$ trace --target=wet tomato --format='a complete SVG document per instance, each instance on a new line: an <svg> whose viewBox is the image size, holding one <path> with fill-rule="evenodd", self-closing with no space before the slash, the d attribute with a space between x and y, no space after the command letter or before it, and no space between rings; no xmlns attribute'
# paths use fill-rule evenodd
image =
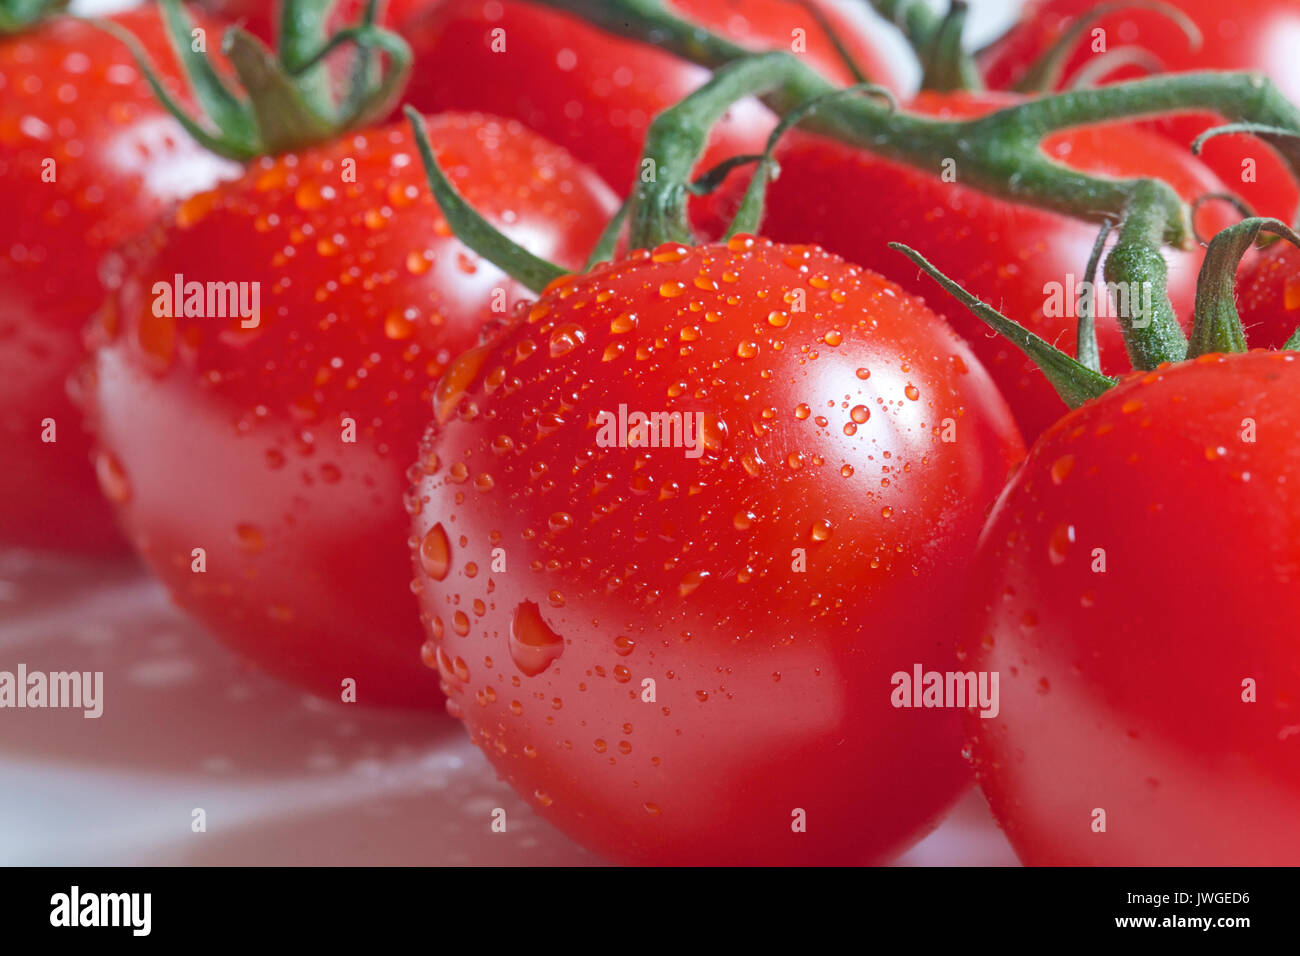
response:
<svg viewBox="0 0 1300 956"><path fill-rule="evenodd" d="M891 278L930 301L969 343L1003 391L1027 440L1031 440L1065 412L1065 406L1042 374L1023 354L949 299L938 286L887 245L890 240L909 241L967 290L1062 349L1073 353L1077 336L1076 298L1099 227L1079 220L1014 203L962 185L960 165L954 167L956 181L945 181L942 170L919 170L819 136L795 132L777 151L782 175L769 187L764 232L780 240L814 242ZM1105 124L1054 134L1043 145L1048 155L1073 168L1102 177L1160 177L1188 200L1224 188L1196 159L1167 141L1124 124ZM924 94L911 105L916 112L943 117L973 117L1015 101L1003 94ZM1177 314L1190 325L1202 251L1166 250L1170 296ZM1096 321L1103 368L1128 367L1114 308ZM1209 235L1236 219L1227 206L1206 205L1198 222Z"/></svg>
<svg viewBox="0 0 1300 956"><path fill-rule="evenodd" d="M421 110L474 109L515 117L595 167L617 191L626 192L636 175L645 133L653 117L703 83L710 73L653 46L615 37L565 13L518 0L443 0L411 20L404 31L420 56L407 98ZM680 0L672 5L683 16L753 49L798 49L810 64L840 82L853 80L824 29L802 3L783 0ZM706 167L736 154L760 152L776 119L754 99L736 105L714 131L711 148L702 165ZM860 67L875 82L898 88L899 66L870 38L865 27L823 0L813 0Z"/></svg>
<svg viewBox="0 0 1300 956"><path fill-rule="evenodd" d="M1002 495L981 538L976 574L976 617L966 651L968 666L1000 673L1000 714L994 719L966 718L974 764L992 808L1024 863L1057 865L1292 865L1300 860L1300 751L1300 645L1296 640L1300 566L1300 354L1259 351L1231 356L1211 355L1134 377L1066 416L1044 435Z"/></svg>
<svg viewBox="0 0 1300 956"><path fill-rule="evenodd" d="M322 695L339 696L342 681L352 677L361 703L438 706L436 687L420 664L418 611L407 586L405 475L426 422L433 383L456 354L476 342L481 324L524 293L454 238L427 191L418 154L404 125L344 137L331 144L254 162L239 180L188 200L137 249L102 318L101 345L89 385L101 481L136 545L177 601L253 661ZM465 196L492 222L540 255L573 265L581 262L613 210L614 197L594 173L516 123L473 115L446 115L430 123L438 155Z"/></svg>
<svg viewBox="0 0 1300 956"><path fill-rule="evenodd" d="M82 20L61 16L20 35L0 38L0 445L6 450L0 474L0 543L93 552L124 547L111 512L98 493L81 416L67 393L66 381L83 357L82 330L103 298L99 272L114 269L113 248L142 230L174 200L208 187L238 169L204 153L157 104L124 45ZM168 84L179 75L154 7L113 17L150 48Z"/></svg>
<svg viewBox="0 0 1300 956"><path fill-rule="evenodd" d="M818 249L738 235L726 244L659 247L557 282L495 339L460 358L440 384L412 498L416 588L430 638L425 659L440 673L448 704L503 776L545 816L587 846L617 859L647 863L861 862L886 858L926 831L965 785L954 711L894 709L891 674L954 662L952 619L982 517L1023 448L1007 408L969 349L920 303L886 280Z"/></svg>

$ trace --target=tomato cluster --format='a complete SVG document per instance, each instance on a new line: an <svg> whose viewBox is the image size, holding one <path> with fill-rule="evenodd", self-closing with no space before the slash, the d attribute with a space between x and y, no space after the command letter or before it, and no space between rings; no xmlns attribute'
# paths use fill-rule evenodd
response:
<svg viewBox="0 0 1300 956"><path fill-rule="evenodd" d="M266 3L167 0L92 23L53 13L0 41L0 543L73 552L133 548L179 604L250 661L319 696L370 705L447 710L536 811L607 858L640 863L882 863L926 833L973 779L1027 864L1294 863L1300 860L1300 649L1295 641L1300 547L1299 391L1300 251L1285 242L1249 256L1236 297L1251 350L1201 348L1222 257L1189 237L1214 235L1235 221L1231 205L1192 205L1233 191L1263 213L1293 215L1297 194L1288 165L1245 133L1208 142L1204 162L1185 147L1211 120L1111 117L1047 131L1040 152L1080 182L1158 182L1177 215L1142 241L1194 356L1142 366L1141 330L1115 312L1087 321L1047 304L1104 250L1095 209L1078 218L1024 189L1016 157L997 157L1007 182L964 178L981 144L919 159L880 131L850 143L841 122L771 138L784 98L735 95L682 170L655 166L691 123L655 122L705 95L747 50L785 50L835 90L862 79L901 94L903 72L880 24L824 0L681 0L650 30L588 2L405 0L371 24L361 0L335 3L317 26L342 38L316 61L303 55L304 23ZM1260 0L1233 8L1180 0L1181 15L1213 39L1194 56L1166 10L1104 11L1101 48L1065 56L1067 78L1110 45L1144 46L1170 70L1257 69L1294 96L1293 78L1266 40L1299 28L1291 5ZM1091 4L1044 0L980 59L991 92L946 89L909 95L900 109L941 132L1040 101L1038 92L1007 92ZM999 338L945 292L888 243L918 247L962 288L1020 326ZM212 58L188 40L237 25ZM410 125L393 114L409 57ZM1136 369L1112 382L1083 361L1093 335L1101 370ZM1241 151L1259 152L1258 177L1242 177ZM1079 357L1042 372L1052 345ZM1061 387L1060 374L1083 376L1085 396ZM692 177L739 156L731 175Z"/></svg>

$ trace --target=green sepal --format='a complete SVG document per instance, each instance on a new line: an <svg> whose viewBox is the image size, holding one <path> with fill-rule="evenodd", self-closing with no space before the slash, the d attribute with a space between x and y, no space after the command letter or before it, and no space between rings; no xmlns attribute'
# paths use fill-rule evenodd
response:
<svg viewBox="0 0 1300 956"><path fill-rule="evenodd" d="M1001 336L1018 348L1038 366L1066 404L1073 408L1101 395L1116 384L1115 380L1085 366L1048 342L981 301L941 272L917 251L901 243L891 242L888 247L902 253L938 283L973 314Z"/></svg>
<svg viewBox="0 0 1300 956"><path fill-rule="evenodd" d="M534 255L504 235L470 206L440 168L428 137L423 115L408 105L404 111L411 125L424 166L429 187L451 230L461 242L531 290L539 293L551 282L567 274L567 270Z"/></svg>

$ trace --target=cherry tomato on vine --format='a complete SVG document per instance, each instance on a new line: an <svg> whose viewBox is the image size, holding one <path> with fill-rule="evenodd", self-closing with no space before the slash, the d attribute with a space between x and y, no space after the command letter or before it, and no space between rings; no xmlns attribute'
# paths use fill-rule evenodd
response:
<svg viewBox="0 0 1300 956"><path fill-rule="evenodd" d="M626 192L638 171L643 139L653 117L703 83L709 71L646 44L614 37L570 15L518 0L444 0L413 19L403 30L419 56L407 99L422 110L473 109L514 117L595 167L617 191ZM824 30L801 3L782 0L679 0L672 5L683 16L754 49L788 49L799 42L809 63L838 81L854 81ZM735 106L727 119L716 128L703 168L734 155L761 151L776 119L752 98ZM871 81L898 89L899 66L882 53L863 27L823 0L813 1Z"/></svg>
<svg viewBox="0 0 1300 956"><path fill-rule="evenodd" d="M1091 29L1105 30L1106 52L1120 46L1137 46L1155 56L1165 72L1210 70L1255 71L1268 76L1292 101L1300 101L1300 74L1295 67L1295 51L1300 48L1300 5L1291 0L1247 0L1226 4L1218 0L1173 0L1172 5L1182 11L1200 30L1204 42L1195 48L1166 15L1137 7L1101 16L1080 41L1077 50L1066 62L1066 80L1096 56ZM1232 135L1207 142L1203 153L1206 163L1259 213L1293 221L1300 192L1284 164L1261 141L1247 135ZM1025 10L1019 24L988 50L982 62L988 83L996 89L1011 85L1050 47L1073 19L1099 6L1094 0L1034 0ZM1201 131L1224 122L1210 113L1167 116L1147 124L1186 148ZM1106 79L1124 79L1141 75L1135 67L1118 69Z"/></svg>
<svg viewBox="0 0 1300 956"><path fill-rule="evenodd" d="M236 168L204 153L156 102L124 46L82 20L61 16L18 35L0 38L0 444L5 450L5 467L0 470L0 543L98 553L124 547L111 512L98 493L80 413L68 396L66 381L83 357L82 330L103 298L99 272L114 267L113 248L142 230L174 200L209 186ZM152 7L111 18L136 33L153 53L167 83L175 83L178 72L166 46L158 13Z"/></svg>
<svg viewBox="0 0 1300 956"><path fill-rule="evenodd" d="M885 859L928 830L965 784L953 711L894 709L891 674L954 663L951 611L959 607L969 554L988 505L1023 449L1008 409L970 350L923 305L886 280L812 246L783 245L742 235L724 243L691 248L668 244L556 282L500 336L460 358L440 384L412 498L416 587L429 635L425 658L440 674L448 705L503 776L545 816L584 845L616 859L646 863L852 863ZM637 430L638 413L664 423Z"/></svg>
<svg viewBox="0 0 1300 956"><path fill-rule="evenodd" d="M1000 713L995 719L965 717L975 769L995 813L1023 862L1038 865L1293 865L1300 861L1300 750L1300 648L1295 621L1300 614L1300 445L1300 354L1260 351L1224 356L1214 354L1133 377L1067 415L1041 438L992 511L975 564L976 616L964 653L967 666L1000 673Z"/></svg>
<svg viewBox="0 0 1300 956"><path fill-rule="evenodd" d="M180 605L208 623L220 637L266 669L336 700L343 680L352 677L361 703L437 706L436 688L419 661L419 614L408 588L404 476L424 427L434 382L457 353L474 344L482 323L524 291L453 238L427 191L410 132L397 125L344 136L332 143L253 162L241 179L187 200L136 255L108 305L90 386L103 485L140 552ZM517 123L475 115L443 115L430 123L438 153L465 196L490 220L541 255L576 266L595 243L616 202L598 176ZM237 293L242 307L196 317L178 304L191 296L191 282L207 297Z"/></svg>
<svg viewBox="0 0 1300 956"><path fill-rule="evenodd" d="M1005 395L1027 440L1031 441L1066 410L1043 374L1015 347L989 331L886 243L897 238L922 245L928 256L965 289L1064 350L1074 352L1077 324L1074 294L1083 278L1099 226L992 196L962 184L959 162L946 180L943 168L923 171L820 136L794 131L776 149L781 174L768 189L763 232L779 240L812 242L885 275L928 300L970 344ZM1072 168L1101 176L1161 178L1188 201L1224 188L1195 158L1162 139L1120 123L1061 131L1044 141L1046 154ZM1002 94L923 94L909 108L922 114L958 118L977 116L1016 101ZM1179 317L1190 325L1202 250L1166 250L1171 300ZM1123 341L1112 310L1110 315L1096 317L1103 368L1127 368ZM1209 235L1236 218L1230 208L1211 203L1203 207L1197 221Z"/></svg>

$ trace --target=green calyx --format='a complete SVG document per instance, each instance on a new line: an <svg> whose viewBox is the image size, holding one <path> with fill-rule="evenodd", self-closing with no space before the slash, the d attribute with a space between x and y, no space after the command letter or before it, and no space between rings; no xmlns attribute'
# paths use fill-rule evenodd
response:
<svg viewBox="0 0 1300 956"><path fill-rule="evenodd" d="M64 12L69 4L69 0L0 0L0 35L15 34L24 31L43 19Z"/></svg>
<svg viewBox="0 0 1300 956"><path fill-rule="evenodd" d="M1272 233L1300 247L1300 235L1277 219L1252 217L1223 230L1215 236L1208 246L1198 278L1192 336L1187 357L1192 358L1209 353L1236 353L1247 351L1246 334L1235 302L1235 283L1237 269L1244 254L1262 233ZM1283 348L1293 349L1300 333L1299 329Z"/></svg>
<svg viewBox="0 0 1300 956"><path fill-rule="evenodd" d="M400 36L377 25L378 0L370 0L359 23L326 37L325 25L336 0L284 0L279 55L238 26L226 31L222 48L233 69L241 92L235 92L213 65L206 50L207 39L178 0L158 0L172 48L181 63L201 114L195 117L164 87L146 51L132 34L110 21L99 21L100 26L123 41L131 51L156 96L196 140L214 153L243 162L262 155L275 155L328 140L386 118L396 106L408 78L413 58L409 47ZM351 72L341 93L334 90L326 60L331 54L347 46L355 48Z"/></svg>

